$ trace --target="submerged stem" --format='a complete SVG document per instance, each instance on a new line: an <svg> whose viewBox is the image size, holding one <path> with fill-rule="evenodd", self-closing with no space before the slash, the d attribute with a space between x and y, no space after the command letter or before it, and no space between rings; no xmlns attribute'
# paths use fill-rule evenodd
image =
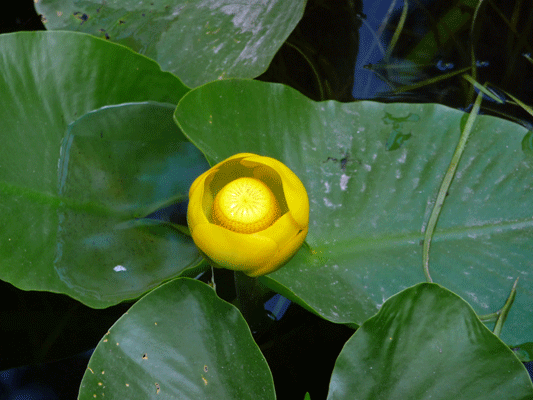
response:
<svg viewBox="0 0 533 400"><path fill-rule="evenodd" d="M325 100L325 96L323 86L318 72L316 67L311 59L297 46L286 40L285 44L290 47L297 51L304 59L307 62L311 69L315 77L316 81L319 91L320 101L321 101Z"/></svg>
<svg viewBox="0 0 533 400"><path fill-rule="evenodd" d="M252 327L256 325L258 315L257 311L259 307L262 307L262 296L263 294L257 277L250 277L242 272L240 271L235 271L234 276L237 299L237 305L243 316L248 323L253 332L254 329Z"/></svg>

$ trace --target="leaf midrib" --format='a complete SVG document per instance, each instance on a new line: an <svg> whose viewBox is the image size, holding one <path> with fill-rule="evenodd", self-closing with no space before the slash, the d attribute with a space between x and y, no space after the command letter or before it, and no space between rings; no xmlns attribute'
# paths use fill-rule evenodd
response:
<svg viewBox="0 0 533 400"><path fill-rule="evenodd" d="M333 241L335 248L335 254L342 255L380 249L389 249L404 246L416 245L421 247L424 236L424 232L417 232L415 233L405 233L394 235L389 235L375 236L370 238L356 237L350 239L344 238L328 238L330 243L326 244L313 246L313 250L320 251L330 249ZM528 228L533 229L533 219L525 218L511 221L504 221L492 224L488 223L476 226L467 226L443 228L437 228L433 236L432 243L448 240L459 240L465 238L474 239L480 236L484 236L505 233L509 231L523 230Z"/></svg>

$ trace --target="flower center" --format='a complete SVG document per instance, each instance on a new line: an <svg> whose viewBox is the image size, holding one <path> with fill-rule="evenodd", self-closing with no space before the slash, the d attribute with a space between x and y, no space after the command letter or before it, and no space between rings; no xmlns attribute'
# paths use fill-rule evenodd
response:
<svg viewBox="0 0 533 400"><path fill-rule="evenodd" d="M277 201L270 188L261 181L254 178L243 177L230 182L223 187L215 197L213 211L213 218L215 223L235 232L242 233L252 233L260 231L267 228L279 217L280 209Z"/></svg>

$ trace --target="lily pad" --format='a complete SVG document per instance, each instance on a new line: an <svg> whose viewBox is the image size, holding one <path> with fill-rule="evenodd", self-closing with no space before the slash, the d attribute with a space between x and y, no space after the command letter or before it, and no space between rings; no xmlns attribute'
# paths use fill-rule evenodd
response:
<svg viewBox="0 0 533 400"><path fill-rule="evenodd" d="M533 395L533 386L526 370L510 349L486 328L479 320L469 305L453 293L435 284L422 283L405 290L387 300L377 315L366 321L348 341L337 359L330 384L328 400L353 399L355 392L360 400L429 399L466 399L470 400L531 399Z"/></svg>
<svg viewBox="0 0 533 400"><path fill-rule="evenodd" d="M191 88L213 80L236 77L253 78L264 72L277 51L302 17L305 4L304 0L285 1L281 0L254 0L243 2L227 0L180 1L156 0L145 2L126 0L86 0L82 1L60 0L38 0L35 5L38 13L45 17L45 26L49 29L85 32L126 46L157 61L164 69L177 75Z"/></svg>
<svg viewBox="0 0 533 400"><path fill-rule="evenodd" d="M285 267L263 278L263 282L332 322L360 324L377 312L387 298L412 285L424 281L421 240L441 183L459 139L463 112L436 104L384 104L366 101L344 104L333 101L313 102L287 86L244 80L212 82L190 92L179 102L175 117L183 131L213 164L239 152L250 152L273 157L283 162L297 174L307 189L311 205L310 226L307 243ZM533 157L522 149L523 139L529 132L517 124L490 116L478 116L442 210L433 239L430 255L430 269L434 281L459 294L480 314L495 312L503 305L516 278L520 277L516 298L501 337L508 343L530 342L533 329L533 246L533 221L530 214L533 201ZM390 136L394 132L412 136L395 149L386 146Z"/></svg>
<svg viewBox="0 0 533 400"><path fill-rule="evenodd" d="M68 32L37 32L0 35L0 117L5 133L0 151L0 212L3 216L0 237L0 278L23 290L43 290L65 293L92 307L106 307L138 296L200 261L200 257L191 239L170 223L141 218L161 205L184 197L197 169L193 168L203 157L188 143L172 120L175 105L187 89L175 76L162 70L156 63L124 47L83 34ZM191 171L178 178L171 166ZM142 102L137 104L115 105L128 102ZM133 155L139 162L130 162Z"/></svg>
<svg viewBox="0 0 533 400"><path fill-rule="evenodd" d="M273 379L265 359L253 339L248 326L238 310L218 297L210 287L203 283L185 278L180 278L163 285L136 302L128 312L115 323L101 340L91 358L81 384L79 400L98 398L115 399L147 399L151 398L172 399L275 399Z"/></svg>

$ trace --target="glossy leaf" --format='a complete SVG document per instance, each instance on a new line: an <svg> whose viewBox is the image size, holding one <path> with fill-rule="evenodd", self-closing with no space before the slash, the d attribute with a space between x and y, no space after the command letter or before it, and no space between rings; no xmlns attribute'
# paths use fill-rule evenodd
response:
<svg viewBox="0 0 533 400"><path fill-rule="evenodd" d="M177 178L176 173L201 159L201 155L192 149L172 120L174 105L187 89L174 75L161 71L157 64L123 47L83 34L63 32L37 32L0 35L0 118L3 128L3 144L0 149L0 212L3 216L0 237L0 278L24 290L43 290L65 293L93 307L103 307L136 297L198 262L200 257L192 241L170 224L148 219L139 219L158 206L184 196L196 170ZM122 102L159 102L110 107L84 115L100 107ZM166 140L170 148L161 145Z"/></svg>
<svg viewBox="0 0 533 400"><path fill-rule="evenodd" d="M266 284L332 322L360 324L377 312L385 300L399 291L424 280L421 240L439 188L458 141L464 112L433 104L402 104L314 102L285 86L252 81L235 80L211 83L188 93L179 103L175 116L184 133L200 148L212 165L238 152L251 152L276 158L291 168L306 185L311 205L310 226L307 243L285 267L262 279ZM527 342L533 327L533 296L532 285L533 261L531 205L533 201L533 157L522 150L522 141L527 132L523 127L494 117L478 116L443 208L433 239L430 255L430 269L434 280L462 296L481 314L497 311L504 303L516 277L520 277L516 298L501 337L508 343Z"/></svg>
<svg viewBox="0 0 533 400"><path fill-rule="evenodd" d="M118 213L126 213L136 217L144 217L169 202L174 203L188 199L189 186L208 166L202 154L183 135L172 119L175 105L149 102L109 106L90 112L69 125L60 152L59 191L61 195L82 203L98 203Z"/></svg>
<svg viewBox="0 0 533 400"><path fill-rule="evenodd" d="M204 283L184 278L179 278L159 287L134 304L130 310L114 324L100 342L92 356L82 381L79 396L80 400L97 398L116 399L241 399L275 399L273 380L266 361L254 341L246 322L236 308L217 297L214 291Z"/></svg>
<svg viewBox="0 0 533 400"><path fill-rule="evenodd" d="M377 315L366 321L347 342L337 360L331 379L328 400L345 399L391 400L398 399L466 399L470 400L531 399L533 395L533 386L526 370L510 349L486 328L479 320L469 305L453 293L435 284L423 283L405 290L387 300Z"/></svg>
<svg viewBox="0 0 533 400"><path fill-rule="evenodd" d="M109 0L104 3L100 0L79 1L63 0L38 0L36 4L37 13L44 15L46 29L72 30L88 33L125 45L140 53L157 61L163 68L176 74L190 87L195 87L210 81L232 77L253 78L265 71L278 50L302 17L305 4L305 0L270 0L266 1L254 0L239 2L225 0L183 1L155 0L148 2L125 0Z"/></svg>

